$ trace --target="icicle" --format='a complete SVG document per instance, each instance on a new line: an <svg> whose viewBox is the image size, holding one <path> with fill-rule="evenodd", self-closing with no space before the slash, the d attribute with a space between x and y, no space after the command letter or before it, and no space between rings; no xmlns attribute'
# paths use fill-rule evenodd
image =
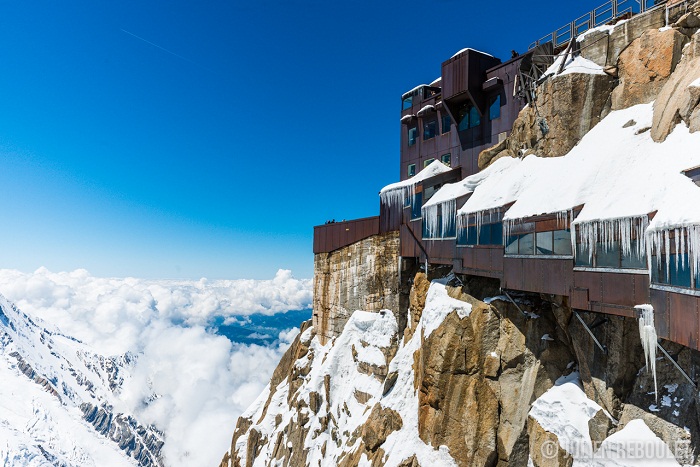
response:
<svg viewBox="0 0 700 467"><path fill-rule="evenodd" d="M647 371L652 371L654 382L654 389L656 400L658 401L657 381L656 372L656 356L657 336L654 324L654 310L651 304L636 305L634 308L640 312L639 325L640 337L644 352L647 369Z"/></svg>
<svg viewBox="0 0 700 467"><path fill-rule="evenodd" d="M443 238L447 232L455 225L456 219L456 199L452 199L445 202L441 203L441 207L442 215L441 220L443 222L441 223Z"/></svg>
<svg viewBox="0 0 700 467"><path fill-rule="evenodd" d="M606 252L614 248L614 243L618 241L623 255L629 256L632 252L632 241L635 237L637 241L637 252L640 256L646 249L646 233L649 223L648 216L608 219L581 222L573 226L574 230L572 237L572 247L576 247L574 239L578 238L583 248L587 248L589 252L589 261L592 261L595 252L599 245Z"/></svg>
<svg viewBox="0 0 700 467"><path fill-rule="evenodd" d="M425 206L422 209L422 213L423 221L425 225L427 232L427 238L436 238L438 231L438 203L433 205Z"/></svg>

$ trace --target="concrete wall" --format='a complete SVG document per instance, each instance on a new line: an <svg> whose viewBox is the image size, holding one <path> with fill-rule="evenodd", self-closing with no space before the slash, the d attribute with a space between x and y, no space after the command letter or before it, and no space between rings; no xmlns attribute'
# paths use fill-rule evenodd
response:
<svg viewBox="0 0 700 467"><path fill-rule="evenodd" d="M323 343L330 339L339 335L351 314L357 310L371 311L390 310L399 318L399 232L391 232L383 235L376 235L330 253L315 254L314 270L313 327Z"/></svg>

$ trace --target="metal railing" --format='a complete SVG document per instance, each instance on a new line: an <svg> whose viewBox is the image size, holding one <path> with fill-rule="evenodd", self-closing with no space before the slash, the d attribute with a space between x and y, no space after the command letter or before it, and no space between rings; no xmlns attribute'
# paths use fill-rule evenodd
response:
<svg viewBox="0 0 700 467"><path fill-rule="evenodd" d="M658 6L666 3L666 0L610 0L586 14L555 30L537 41L530 44L529 49L533 49L539 45L551 42L555 49L560 46L567 43L590 29L597 27L610 22L624 15L632 16L645 12Z"/></svg>

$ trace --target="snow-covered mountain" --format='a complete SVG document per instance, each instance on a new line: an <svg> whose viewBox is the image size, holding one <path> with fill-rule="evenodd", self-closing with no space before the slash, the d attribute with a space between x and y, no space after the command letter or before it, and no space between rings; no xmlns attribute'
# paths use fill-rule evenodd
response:
<svg viewBox="0 0 700 467"><path fill-rule="evenodd" d="M124 410L117 396L135 361L135 356L129 354L119 357L106 357L93 352L89 346L74 338L63 334L46 323L30 317L0 295L0 461L6 466L95 466L164 465L160 452L163 444L163 435L154 426L145 426Z"/></svg>

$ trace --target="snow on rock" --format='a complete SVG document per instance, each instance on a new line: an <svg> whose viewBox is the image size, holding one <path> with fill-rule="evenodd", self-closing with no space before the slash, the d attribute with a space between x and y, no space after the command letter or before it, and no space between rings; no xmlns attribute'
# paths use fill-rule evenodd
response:
<svg viewBox="0 0 700 467"><path fill-rule="evenodd" d="M421 322L424 335L427 338L436 329L440 326L444 320L452 311L456 311L459 317L463 319L471 313L472 308L471 304L453 298L448 295L445 285L439 283L435 281L431 283L426 300L426 304L421 316Z"/></svg>
<svg viewBox="0 0 700 467"><path fill-rule="evenodd" d="M561 76L574 73L587 74L605 74L602 67L594 62L585 58L580 55L574 57L570 54L566 55L567 59L562 72L557 74L565 55L562 53L556 58L554 62L545 72L543 76Z"/></svg>
<svg viewBox="0 0 700 467"><path fill-rule="evenodd" d="M598 404L587 398L581 385L578 372L558 379L554 386L537 399L532 405L529 415L538 422L543 429L557 436L560 446L573 457L573 467L631 467L635 466L662 467L679 466L668 446L649 429L642 419L631 420L625 427L607 438L596 448L591 441L588 423L601 408Z"/></svg>
<svg viewBox="0 0 700 467"><path fill-rule="evenodd" d="M380 191L380 199L382 204L395 208L402 206L405 198L414 198L416 185L426 179L451 170L448 166L437 160L435 160L416 175L403 181L394 183L386 186Z"/></svg>
<svg viewBox="0 0 700 467"><path fill-rule="evenodd" d="M605 439L596 453L593 460L581 465L589 466L624 467L676 467L680 465L667 445L651 431L642 419L629 421L624 428Z"/></svg>
<svg viewBox="0 0 700 467"><path fill-rule="evenodd" d="M534 402L528 415L536 420L543 429L556 435L562 448L574 457L590 457L593 452L593 448L589 433L588 421L602 408L596 403L588 399L582 388L578 373L574 372L568 376L562 377L546 392Z"/></svg>
<svg viewBox="0 0 700 467"><path fill-rule="evenodd" d="M45 465L90 466L112 465L117 466L137 465L141 462L159 466L162 461L159 453L162 443L159 433L151 428L141 426L131 417L124 414L116 394L128 376L133 357L106 358L92 352L88 346L47 326L44 322L30 318L0 295L0 410L0 458L6 466ZM99 408L106 417L98 423L85 417L84 410L85 406ZM133 443L131 451L142 449L140 453L135 452L133 460L120 450L119 441L129 445L127 438Z"/></svg>

